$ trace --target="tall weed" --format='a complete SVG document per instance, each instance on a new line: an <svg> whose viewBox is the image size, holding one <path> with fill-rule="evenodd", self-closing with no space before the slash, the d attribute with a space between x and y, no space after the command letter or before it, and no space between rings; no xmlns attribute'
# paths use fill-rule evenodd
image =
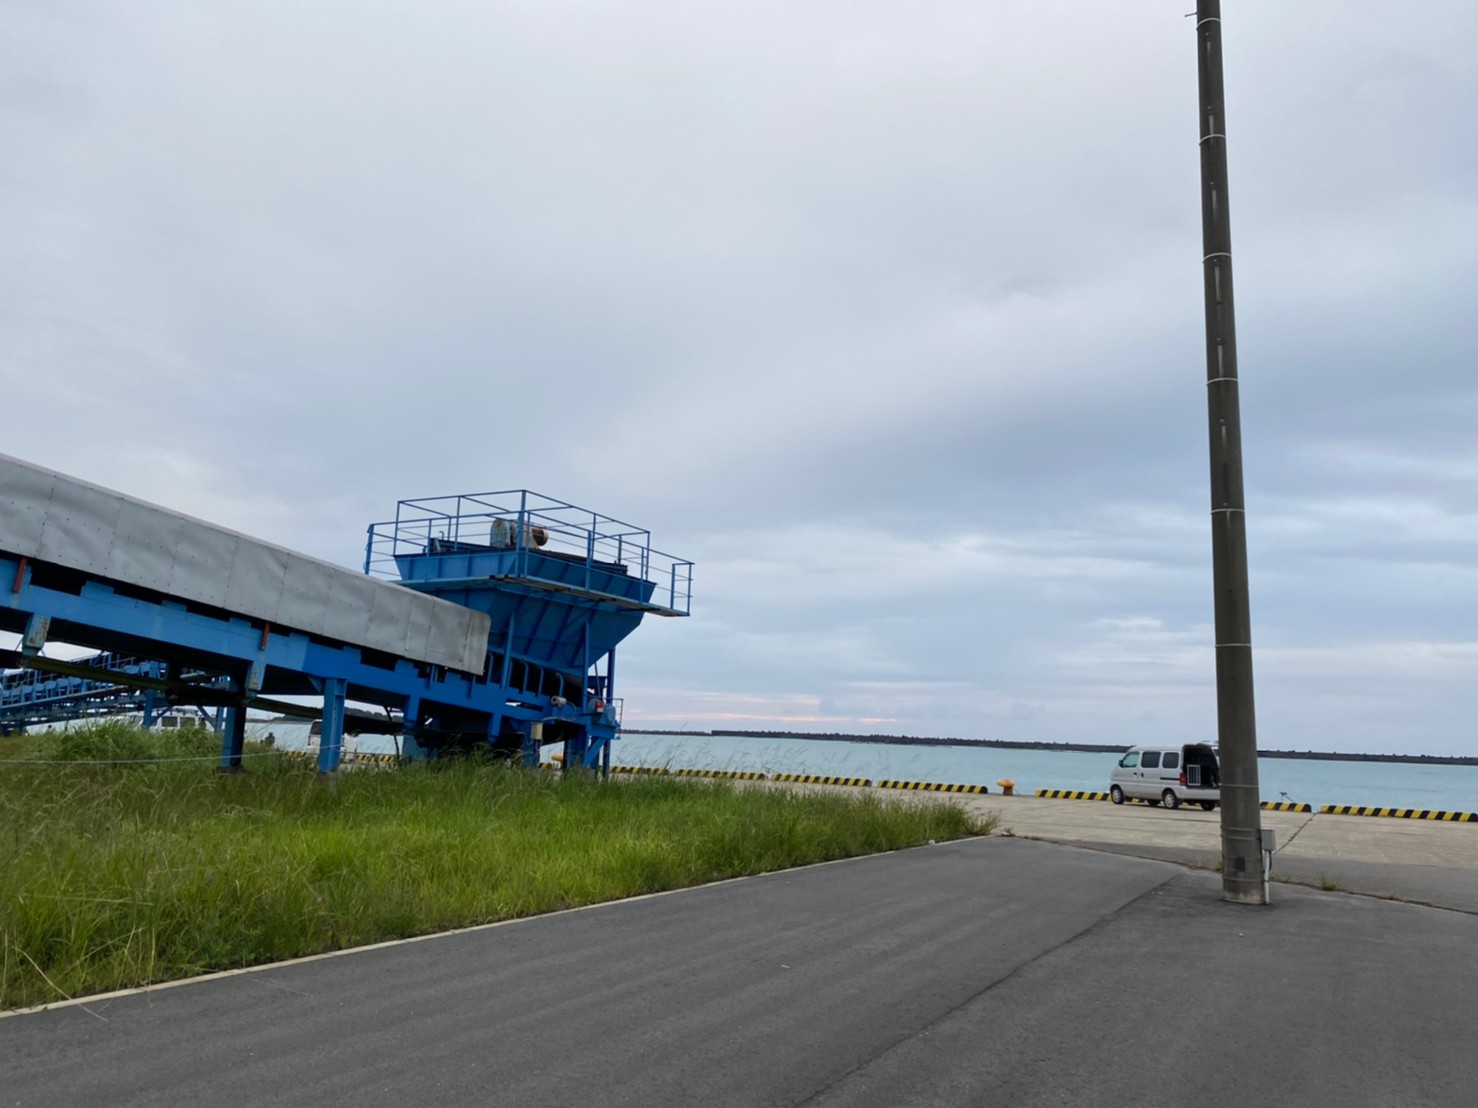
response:
<svg viewBox="0 0 1478 1108"><path fill-rule="evenodd" d="M608 782L465 762L409 765L387 772L347 772L325 781L306 766L272 755L255 759L245 775L217 775L209 759L97 766L120 755L189 758L186 736L130 735L111 727L47 747L55 764L0 757L0 1007L13 1007L849 856L988 831L952 805L656 777Z"/></svg>

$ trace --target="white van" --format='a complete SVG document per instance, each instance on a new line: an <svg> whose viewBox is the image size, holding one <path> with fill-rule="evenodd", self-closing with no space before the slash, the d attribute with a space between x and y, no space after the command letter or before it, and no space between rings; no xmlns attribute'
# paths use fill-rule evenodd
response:
<svg viewBox="0 0 1478 1108"><path fill-rule="evenodd" d="M1219 765L1214 748L1203 743L1171 747L1133 747L1122 756L1112 772L1110 798L1116 804L1123 804L1126 798L1144 799L1152 806L1162 805L1174 810L1183 802L1195 802L1209 812L1219 803Z"/></svg>

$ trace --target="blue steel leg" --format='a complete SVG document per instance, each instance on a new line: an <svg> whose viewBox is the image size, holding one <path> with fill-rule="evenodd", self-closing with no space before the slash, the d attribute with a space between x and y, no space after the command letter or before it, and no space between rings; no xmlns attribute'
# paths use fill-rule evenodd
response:
<svg viewBox="0 0 1478 1108"><path fill-rule="evenodd" d="M422 746L414 735L408 733L403 735L402 739L401 756L405 759L417 761L429 761L432 752L426 747Z"/></svg>
<svg viewBox="0 0 1478 1108"><path fill-rule="evenodd" d="M482 742L486 747L482 755L492 756L492 749L498 741L498 730L503 724L503 716L496 712L492 712L482 730L483 737Z"/></svg>
<svg viewBox="0 0 1478 1108"><path fill-rule="evenodd" d="M219 768L226 772L238 772L242 770L242 757L244 745L246 710L244 706L234 706L226 710L226 724L223 733L221 758Z"/></svg>
<svg viewBox="0 0 1478 1108"><path fill-rule="evenodd" d="M596 772L600 772L603 764L604 752L608 742L607 737L587 731L587 752L585 758L585 763L587 767Z"/></svg>
<svg viewBox="0 0 1478 1108"><path fill-rule="evenodd" d="M419 720L420 698L412 697L408 699L402 714L402 731L397 753L403 758L424 758L424 751L416 740L415 735Z"/></svg>
<svg viewBox="0 0 1478 1108"><path fill-rule="evenodd" d="M341 758L345 709L346 681L341 678L326 678L323 682L324 703L318 763L317 768L320 773L332 773L338 770Z"/></svg>
<svg viewBox="0 0 1478 1108"><path fill-rule="evenodd" d="M150 730L154 725L156 718L156 690L150 689L145 691L142 715L142 726L144 730Z"/></svg>
<svg viewBox="0 0 1478 1108"><path fill-rule="evenodd" d="M589 748L588 733L581 727L575 734L565 740L565 756L564 767L566 772L576 769L582 769L587 768L587 757Z"/></svg>
<svg viewBox="0 0 1478 1108"><path fill-rule="evenodd" d="M616 721L616 708L614 678L616 667L616 648L612 646L607 655L605 694L605 712L612 721ZM601 768L602 776L609 778L613 743L619 732L619 730L610 736L602 746L601 755Z"/></svg>

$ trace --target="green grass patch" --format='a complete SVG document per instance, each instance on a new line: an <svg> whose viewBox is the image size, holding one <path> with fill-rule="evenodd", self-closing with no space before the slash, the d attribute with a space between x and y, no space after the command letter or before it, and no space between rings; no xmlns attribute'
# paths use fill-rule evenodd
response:
<svg viewBox="0 0 1478 1108"><path fill-rule="evenodd" d="M37 760L68 762L101 762L116 766L144 763L214 763L220 756L221 738L204 725L151 733L125 720L101 720L66 730L41 733L26 739L0 740L0 765L8 758L14 761Z"/></svg>
<svg viewBox="0 0 1478 1108"><path fill-rule="evenodd" d="M741 786L729 782L649 777L607 782L462 761L345 774L322 781L300 762L257 749L248 775L217 775L208 757L219 748L213 738L185 733L157 736L111 723L54 736L0 741L0 1008L16 1007L801 865L988 832L992 826L947 803Z"/></svg>

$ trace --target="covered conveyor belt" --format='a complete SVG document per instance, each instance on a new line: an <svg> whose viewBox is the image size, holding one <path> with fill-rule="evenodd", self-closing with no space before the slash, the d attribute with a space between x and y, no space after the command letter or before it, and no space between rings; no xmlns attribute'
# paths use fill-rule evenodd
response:
<svg viewBox="0 0 1478 1108"><path fill-rule="evenodd" d="M287 629L466 672L479 672L486 652L489 621L483 613L427 596L0 454L0 551L169 597L211 607Z"/></svg>

